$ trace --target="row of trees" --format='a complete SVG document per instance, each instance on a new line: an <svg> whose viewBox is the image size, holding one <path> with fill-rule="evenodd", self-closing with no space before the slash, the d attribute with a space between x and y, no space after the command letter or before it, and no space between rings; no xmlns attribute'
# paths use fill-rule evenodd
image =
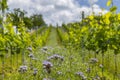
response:
<svg viewBox="0 0 120 80"><path fill-rule="evenodd" d="M31 17L26 16L27 12L23 10L20 10L20 8L16 8L18 9L14 9L13 12L8 13L8 15L10 15L12 19L11 19L13 23L13 25L19 27L18 25L21 19L23 20L26 27L30 29L36 29L34 28L39 27L43 25L46 25L41 14L34 14L30 16Z"/></svg>
<svg viewBox="0 0 120 80"><path fill-rule="evenodd" d="M9 10L7 3L7 0L1 0L0 3L0 14L1 12L0 19L1 17L0 22L0 24L2 24L3 18L6 17L10 17L11 21L14 26L19 27L20 22L23 21L25 25L25 27L27 27L29 29L36 29L36 26L38 28L43 25L46 25L41 14L34 14L28 17L27 15L26 17L27 12L24 10L19 9L21 8L16 8L11 11L12 12L6 10Z"/></svg>
<svg viewBox="0 0 120 80"><path fill-rule="evenodd" d="M11 67L11 71L13 71L13 69L14 67L19 68L17 67L20 65L25 65L26 55L31 54L29 53L34 53L38 48L44 45L47 38L51 29L46 30L44 35L37 36L32 33L28 32L28 28L31 29L37 26L40 26L45 24L45 22L43 20L42 15L37 14L35 15L29 16L31 17L26 16L26 11L18 9L14 9L12 12L8 12L7 0L0 0L0 23L1 21L0 26L0 73L3 75L2 80L4 80L4 75L5 73L6 75L8 67L7 69L6 67L10 66ZM16 64L16 66L14 64L14 62L15 61ZM13 27L16 26L16 29ZM44 27L41 28L43 30ZM39 28L38 32L39 30L41 31ZM14 56L14 58L12 57ZM15 60L13 59L15 58ZM13 68L13 64L14 66ZM4 70L6 69L6 71ZM1 80L1 76L0 79ZM8 60L10 61L7 61ZM7 66L6 65L7 63Z"/></svg>

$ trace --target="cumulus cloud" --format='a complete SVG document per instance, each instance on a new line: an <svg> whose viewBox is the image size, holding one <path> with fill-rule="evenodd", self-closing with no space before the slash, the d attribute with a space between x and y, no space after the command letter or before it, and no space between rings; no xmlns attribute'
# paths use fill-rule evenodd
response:
<svg viewBox="0 0 120 80"><path fill-rule="evenodd" d="M76 3L76 1L74 0L8 0L8 4L11 9L16 8L20 8L25 10L29 13L27 14L30 15L34 13L38 13L42 14L44 19L47 24L51 24L56 25L58 23L60 26L63 23L67 23L72 22L79 21L82 19L80 18L81 14L79 14L83 11L85 11L86 16L87 15L90 15L91 13L91 8L86 6L81 6L80 8L80 4ZM98 5L94 4L93 7L94 7L94 11L97 15L100 12L105 13L108 11L102 11ZM99 0L89 0L90 5L92 2L92 4L98 1Z"/></svg>
<svg viewBox="0 0 120 80"><path fill-rule="evenodd" d="M104 10L99 7L101 6L99 6L95 4L93 6L93 10L97 16L100 12L100 14L104 14L108 12L107 10Z"/></svg>
<svg viewBox="0 0 120 80"><path fill-rule="evenodd" d="M88 0L89 4L92 5L97 2L99 1L97 0Z"/></svg>

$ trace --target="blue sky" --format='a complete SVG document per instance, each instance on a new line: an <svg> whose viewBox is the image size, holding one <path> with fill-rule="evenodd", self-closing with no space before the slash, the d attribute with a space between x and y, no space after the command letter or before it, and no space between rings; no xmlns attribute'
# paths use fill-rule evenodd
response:
<svg viewBox="0 0 120 80"><path fill-rule="evenodd" d="M85 15L87 16L91 14L92 12L92 8L91 10L90 4L93 4L95 14L99 14L100 13L104 14L108 12L109 8L105 6L107 5L106 4L107 0L8 0L8 4L10 8L10 9L19 8L20 8L27 11L29 16L30 15L31 15L35 13L39 13L43 15L44 22L45 21L47 24L51 24L55 25L57 24L61 25L63 23L68 23L78 21L82 20L81 19L81 12L84 11L85 11ZM120 0L113 0L115 5L119 6ZM116 12L119 12L120 11L120 7L118 7L118 11ZM100 8L105 8L105 10L104 11Z"/></svg>
<svg viewBox="0 0 120 80"><path fill-rule="evenodd" d="M109 10L110 7L107 7L106 4L108 0L97 0L97 2L95 4L99 5L100 7L105 9ZM90 6L88 0L76 0L80 5L85 6ZM113 0L114 5L116 5L118 9L117 8L117 12L120 12L120 0ZM91 1L92 1L93 0L91 0Z"/></svg>

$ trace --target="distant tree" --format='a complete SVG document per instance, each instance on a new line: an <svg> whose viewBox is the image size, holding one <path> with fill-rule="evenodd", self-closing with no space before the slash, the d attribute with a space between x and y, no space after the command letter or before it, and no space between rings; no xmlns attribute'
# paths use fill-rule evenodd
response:
<svg viewBox="0 0 120 80"><path fill-rule="evenodd" d="M32 29L33 25L32 20L30 17L24 17L24 20L23 18L25 26L29 29Z"/></svg>
<svg viewBox="0 0 120 80"><path fill-rule="evenodd" d="M34 28L38 27L38 28L42 26L43 25L45 25L45 23L41 14L35 14L31 16L32 21Z"/></svg>
<svg viewBox="0 0 120 80"><path fill-rule="evenodd" d="M0 0L0 9L3 15L4 15L6 9L8 9L7 0Z"/></svg>
<svg viewBox="0 0 120 80"><path fill-rule="evenodd" d="M20 10L20 8L15 9L17 8L15 8L13 11L13 12L10 13L12 19L13 25L19 27L20 20L24 20L25 15L27 12L23 10L24 11Z"/></svg>
<svg viewBox="0 0 120 80"><path fill-rule="evenodd" d="M27 12L23 10L20 10L20 8L15 8L12 12L8 13L10 15L12 24L15 26L16 26L16 34L17 32L19 27L21 27L21 25L20 25L23 20L24 23L24 18L26 13L27 15Z"/></svg>

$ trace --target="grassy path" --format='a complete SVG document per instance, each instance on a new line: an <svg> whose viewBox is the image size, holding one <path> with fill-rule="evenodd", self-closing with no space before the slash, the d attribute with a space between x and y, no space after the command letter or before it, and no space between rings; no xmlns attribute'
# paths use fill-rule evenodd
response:
<svg viewBox="0 0 120 80"><path fill-rule="evenodd" d="M50 34L48 38L48 40L46 44L46 46L49 46L54 47L58 46L57 37L57 33L55 28L52 28Z"/></svg>

